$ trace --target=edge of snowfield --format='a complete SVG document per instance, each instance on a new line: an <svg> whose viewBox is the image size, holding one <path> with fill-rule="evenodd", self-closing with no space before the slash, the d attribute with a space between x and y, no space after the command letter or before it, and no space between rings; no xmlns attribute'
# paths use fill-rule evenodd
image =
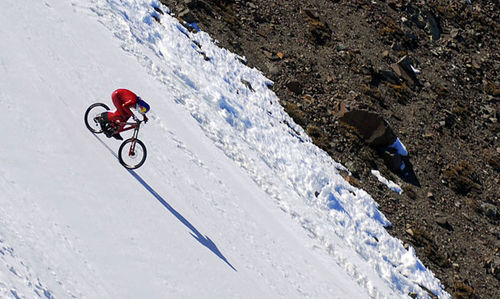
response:
<svg viewBox="0 0 500 299"><path fill-rule="evenodd" d="M424 267L411 247L407 251L400 240L390 236L383 226L391 225L369 194L348 184L337 171L345 168L331 159L326 153L314 146L302 128L294 123L279 104L277 96L266 86L272 83L257 70L248 67L241 63L241 57L217 46L207 33L201 32L195 34L188 32L173 16L159 14L152 7L157 7L169 12L158 0L141 1L91 0L91 9L102 23L121 41L123 50L135 56L151 75L170 88L172 96L191 113L205 133L225 154L243 168L258 185L275 199L276 204L298 222L335 260L348 273L374 298L384 297L372 281L373 275L378 275L394 290L404 296L412 292L423 298L430 298L422 286L441 298L450 298L432 272ZM184 81L185 89L179 90L171 80ZM358 254L357 261L347 258L353 250ZM249 81L251 88L247 87L241 80ZM202 52L211 59L205 62ZM155 21L153 16L161 19L161 24Z"/></svg>

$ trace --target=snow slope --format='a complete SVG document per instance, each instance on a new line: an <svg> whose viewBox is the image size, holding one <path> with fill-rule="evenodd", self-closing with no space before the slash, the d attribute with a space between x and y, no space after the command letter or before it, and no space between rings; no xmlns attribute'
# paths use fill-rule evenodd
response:
<svg viewBox="0 0 500 299"><path fill-rule="evenodd" d="M429 297L421 285L442 298L450 298L439 282L419 261L411 247L407 251L400 241L389 236L383 226L390 225L369 195L345 182L337 172L342 167L313 145L309 137L285 114L276 97L266 86L271 83L258 70L246 68L236 55L217 47L206 33L189 34L174 18L154 11L153 6L168 10L157 1L77 0L2 0L0 6L0 106L4 108L0 123L6 135L0 146L0 297L94 298L401 298L414 291L421 298ZM109 95L115 88L130 88L152 105L150 122L141 129L140 138L148 148L149 156L144 166L136 171L128 171L119 165L115 155L119 142L90 134L82 123L84 110L96 101L110 103ZM154 21L153 16L161 18L161 25Z"/></svg>

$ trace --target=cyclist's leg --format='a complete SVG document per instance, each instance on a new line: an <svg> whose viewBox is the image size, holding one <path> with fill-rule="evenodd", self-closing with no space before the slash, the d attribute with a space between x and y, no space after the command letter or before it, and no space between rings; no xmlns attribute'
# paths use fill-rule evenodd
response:
<svg viewBox="0 0 500 299"><path fill-rule="evenodd" d="M114 91L112 95L112 101L115 107L116 107L116 112L114 113L118 116L124 117L127 113L123 107L124 101L119 95L118 91Z"/></svg>
<svg viewBox="0 0 500 299"><path fill-rule="evenodd" d="M115 132L117 128L117 126L115 123L114 118L115 118L113 113L111 112L104 112L101 114L100 123L101 127L104 133L108 138L112 136Z"/></svg>
<svg viewBox="0 0 500 299"><path fill-rule="evenodd" d="M119 133L123 131L125 126L126 126L126 122L125 121L122 121L118 122L117 134L118 133Z"/></svg>
<svg viewBox="0 0 500 299"><path fill-rule="evenodd" d="M122 122L118 121L112 124L115 125L115 128L111 136L118 140L123 140L122 135L121 137L120 132L122 132L125 125L125 122Z"/></svg>

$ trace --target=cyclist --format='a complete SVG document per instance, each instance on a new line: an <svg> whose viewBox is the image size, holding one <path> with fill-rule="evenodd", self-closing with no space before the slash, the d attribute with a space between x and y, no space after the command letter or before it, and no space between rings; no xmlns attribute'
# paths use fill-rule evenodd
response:
<svg viewBox="0 0 500 299"><path fill-rule="evenodd" d="M138 119L131 110L132 107L137 110L143 117L144 122L148 121L146 114L150 109L150 107L147 103L134 93L127 89L117 89L111 95L113 103L116 108L115 112L105 112L101 114L102 118L100 125L103 131L108 138L113 137L119 140L123 140L119 133L121 132L127 121L131 116L136 122Z"/></svg>

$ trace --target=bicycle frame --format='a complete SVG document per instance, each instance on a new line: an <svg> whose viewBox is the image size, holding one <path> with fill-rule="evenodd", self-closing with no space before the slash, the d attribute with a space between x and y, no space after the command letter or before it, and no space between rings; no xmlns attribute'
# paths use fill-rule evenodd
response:
<svg viewBox="0 0 500 299"><path fill-rule="evenodd" d="M133 123L131 122L126 122L123 128L119 130L119 133L133 129L135 129L134 134L134 138L138 137L137 136L140 124L141 121L138 121ZM128 124L128 128L127 126Z"/></svg>

